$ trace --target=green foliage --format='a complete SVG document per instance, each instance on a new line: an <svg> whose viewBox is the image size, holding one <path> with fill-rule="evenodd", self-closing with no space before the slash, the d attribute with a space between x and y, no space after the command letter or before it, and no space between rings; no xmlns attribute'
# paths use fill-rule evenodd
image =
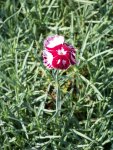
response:
<svg viewBox="0 0 113 150"><path fill-rule="evenodd" d="M0 149L7 150L113 150L113 89L113 11L113 0L31 0L1 0L0 3L0 79ZM61 117L55 116L54 117L56 105L55 101L56 97L55 88L55 70L47 70L43 65L42 60L43 40L49 35L53 35L55 34L60 34L65 36L67 42L72 43L77 49L77 58L79 65L76 65L65 71L60 71L59 79L61 98L62 102Z"/></svg>

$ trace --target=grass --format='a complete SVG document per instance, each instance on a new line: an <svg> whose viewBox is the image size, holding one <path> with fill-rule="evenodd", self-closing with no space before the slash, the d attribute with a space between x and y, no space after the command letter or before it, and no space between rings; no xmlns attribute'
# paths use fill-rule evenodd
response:
<svg viewBox="0 0 113 150"><path fill-rule="evenodd" d="M0 149L3 150L113 150L113 71L113 4L112 0L46 0L17 0L1 0L0 3L0 79ZM43 40L49 35L53 35L55 34L60 34L65 36L66 41L73 44L77 49L77 59L80 64L72 67L65 71L60 71L58 77L59 81L62 107L60 116L54 116L56 110L55 75L55 70L50 71L45 68L42 61Z"/></svg>

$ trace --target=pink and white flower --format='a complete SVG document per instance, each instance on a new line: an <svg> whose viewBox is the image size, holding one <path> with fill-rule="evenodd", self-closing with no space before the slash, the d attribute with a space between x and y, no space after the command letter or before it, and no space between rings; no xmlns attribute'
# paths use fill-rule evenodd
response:
<svg viewBox="0 0 113 150"><path fill-rule="evenodd" d="M68 44L64 42L64 37L62 36L57 35L53 36L47 37L45 41L44 42L43 59L44 64L47 68L52 69L52 68L57 69L66 69L70 66L76 64L75 55L76 52L73 46Z"/></svg>

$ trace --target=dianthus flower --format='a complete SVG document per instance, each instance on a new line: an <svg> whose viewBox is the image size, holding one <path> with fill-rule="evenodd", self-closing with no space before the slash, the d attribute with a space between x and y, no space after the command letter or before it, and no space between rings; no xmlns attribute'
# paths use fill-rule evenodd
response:
<svg viewBox="0 0 113 150"><path fill-rule="evenodd" d="M44 42L43 59L44 64L47 68L52 69L61 69L61 70L69 68L69 66L76 64L75 53L76 53L75 48L71 45L68 44L64 42L64 37L62 36L56 35L54 36L50 36L46 38Z"/></svg>

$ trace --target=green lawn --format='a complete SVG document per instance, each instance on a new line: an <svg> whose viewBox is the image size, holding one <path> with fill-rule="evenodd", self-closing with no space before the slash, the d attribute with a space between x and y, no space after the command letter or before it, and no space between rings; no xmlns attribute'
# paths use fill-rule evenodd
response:
<svg viewBox="0 0 113 150"><path fill-rule="evenodd" d="M113 70L113 0L0 0L0 150L113 150ZM76 57L79 64L71 67L68 70L60 71L58 77L60 89L62 107L61 108L60 116L54 115L56 110L56 101L55 70L48 70L43 64L42 56L43 46L43 41L47 36L56 34L63 35L68 43L72 43L77 50L77 55Z"/></svg>

